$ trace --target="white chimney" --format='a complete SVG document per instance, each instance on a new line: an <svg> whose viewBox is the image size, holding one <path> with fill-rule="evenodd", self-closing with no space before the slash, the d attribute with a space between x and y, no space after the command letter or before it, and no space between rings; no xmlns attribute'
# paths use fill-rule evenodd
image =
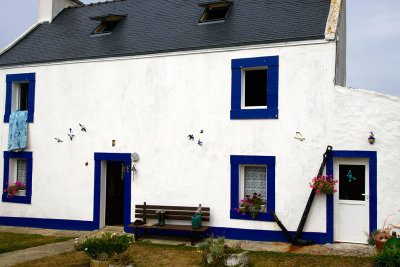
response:
<svg viewBox="0 0 400 267"><path fill-rule="evenodd" d="M83 3L78 0L38 0L38 23L47 22L51 23L54 17L65 8L69 7L70 6L74 6L83 5Z"/></svg>

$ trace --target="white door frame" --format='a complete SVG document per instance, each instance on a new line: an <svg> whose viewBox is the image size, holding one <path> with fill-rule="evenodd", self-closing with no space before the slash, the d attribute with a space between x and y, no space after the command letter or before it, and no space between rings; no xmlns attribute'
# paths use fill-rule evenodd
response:
<svg viewBox="0 0 400 267"><path fill-rule="evenodd" d="M333 150L327 163L327 167L326 171L327 175L334 175L334 165L333 163L335 158L369 158L369 231L370 233L377 228L377 151L355 151L337 150ZM326 238L326 242L333 243L334 241L334 204L333 195L329 195L327 198L327 215Z"/></svg>

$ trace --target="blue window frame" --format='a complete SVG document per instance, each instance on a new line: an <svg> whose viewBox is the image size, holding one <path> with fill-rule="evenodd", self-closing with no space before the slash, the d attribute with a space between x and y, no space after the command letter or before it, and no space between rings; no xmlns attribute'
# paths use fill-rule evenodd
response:
<svg viewBox="0 0 400 267"><path fill-rule="evenodd" d="M16 152L4 151L4 166L3 183L3 187L2 202L9 202L18 203L31 204L32 186L32 152ZM19 196L7 197L7 193L5 191L10 183L10 159L27 159L26 186L26 196ZM15 182L12 179L11 183Z"/></svg>
<svg viewBox="0 0 400 267"><path fill-rule="evenodd" d="M268 57L245 58L241 59L232 59L231 65L232 73L232 86L230 119L278 119L278 95L279 61L279 56L270 56ZM267 92L263 94L266 98L266 105L259 107L245 106L244 103L245 93L246 89L245 76L246 71L257 70L264 70L267 72L267 81L266 88Z"/></svg>
<svg viewBox="0 0 400 267"><path fill-rule="evenodd" d="M7 123L9 122L10 115L12 111L14 111L16 102L13 98L17 97L16 94L16 89L12 87L17 85L15 84L23 84L23 83L28 85L28 97L27 101L28 111L28 122L34 122L34 113L35 91L35 73L22 73L20 74L12 74L6 75L6 98L4 118L4 122Z"/></svg>
<svg viewBox="0 0 400 267"><path fill-rule="evenodd" d="M235 211L239 204L240 186L240 169L241 165L265 165L267 168L267 200L266 198L267 206L267 212L258 214L260 215L254 220L263 221L274 221L273 215L271 214L270 210L275 211L275 161L276 161L274 156L254 156L230 155L231 173L231 195L230 218L233 219L237 219L252 220L251 214L243 215Z"/></svg>

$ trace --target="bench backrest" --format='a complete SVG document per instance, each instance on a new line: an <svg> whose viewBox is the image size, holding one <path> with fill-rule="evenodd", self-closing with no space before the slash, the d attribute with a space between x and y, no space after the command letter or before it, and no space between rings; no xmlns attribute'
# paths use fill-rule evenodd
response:
<svg viewBox="0 0 400 267"><path fill-rule="evenodd" d="M210 221L210 207L203 207L200 205L195 207L179 206L175 206L153 205L147 205L145 201L143 205L136 205L135 212L135 217L143 219L144 222L146 222L146 219L157 219L156 210L165 210L165 219L174 220L181 220L190 221L192 216L196 213L199 207L200 206L201 208L202 221Z"/></svg>

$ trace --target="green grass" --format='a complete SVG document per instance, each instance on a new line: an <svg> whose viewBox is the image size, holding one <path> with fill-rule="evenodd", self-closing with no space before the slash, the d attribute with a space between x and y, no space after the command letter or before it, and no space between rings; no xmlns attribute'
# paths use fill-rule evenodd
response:
<svg viewBox="0 0 400 267"><path fill-rule="evenodd" d="M13 251L34 247L51 243L59 242L68 240L74 237L64 237L44 236L36 234L24 234L5 232L0 232L0 254Z"/></svg>
<svg viewBox="0 0 400 267"><path fill-rule="evenodd" d="M160 266L189 267L200 267L204 266L201 254L197 251L195 247L188 247L180 245L164 245L145 242L135 242L128 249L138 267L156 267ZM250 251L250 255L251 267L278 266L276 267L295 266L320 266L327 267L335 266L339 267L346 266L372 266L375 258L371 257L336 256L328 255L315 255L291 253L284 253L261 251ZM59 266L89 266L90 258L81 251L73 251L66 253L23 263L18 265L20 267L36 267Z"/></svg>

